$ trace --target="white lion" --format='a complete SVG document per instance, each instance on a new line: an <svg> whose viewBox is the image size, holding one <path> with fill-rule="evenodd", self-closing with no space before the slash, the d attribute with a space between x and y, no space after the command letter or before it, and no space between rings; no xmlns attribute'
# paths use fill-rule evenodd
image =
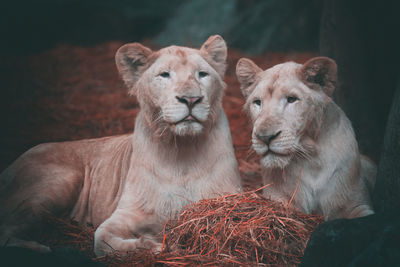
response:
<svg viewBox="0 0 400 267"><path fill-rule="evenodd" d="M291 62L277 65L264 71L249 59L239 59L236 71L242 92L246 98L245 108L250 115L253 124L252 139L252 147L261 157L262 173L264 184L273 184L263 190L264 195L288 204L292 202L294 206L307 213L316 213L324 215L326 220L337 218L350 218L373 214L368 188L373 188L377 167L367 158L359 154L358 147L350 121L343 112L331 99L336 84L337 66L333 60L323 57L316 57L302 65Z"/></svg>
<svg viewBox="0 0 400 267"><path fill-rule="evenodd" d="M154 236L168 219L177 215L186 204L225 193L241 192L240 178L234 153L228 122L221 103L225 85L223 78L226 67L227 47L221 36L211 36L199 50L183 47L171 46L155 52L137 43L124 45L116 52L116 62L118 69L131 93L137 96L141 109L137 117L133 134L70 142L41 144L26 152L0 175L0 237L1 245L26 247L48 252L49 248L33 241L25 241L22 237L48 213L57 214L70 210L70 217L82 224L89 222L98 227L95 233L95 255L102 255L114 250L129 251L142 247L158 250L161 246Z"/></svg>

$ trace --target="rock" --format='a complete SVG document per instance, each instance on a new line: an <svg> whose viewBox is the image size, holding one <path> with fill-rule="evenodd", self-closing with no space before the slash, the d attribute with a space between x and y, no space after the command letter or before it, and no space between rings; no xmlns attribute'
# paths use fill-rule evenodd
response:
<svg viewBox="0 0 400 267"><path fill-rule="evenodd" d="M340 219L327 222L319 226L312 234L305 251L301 266L303 267L322 266L383 266L400 266L400 214L384 214L376 215L377 214L355 219Z"/></svg>

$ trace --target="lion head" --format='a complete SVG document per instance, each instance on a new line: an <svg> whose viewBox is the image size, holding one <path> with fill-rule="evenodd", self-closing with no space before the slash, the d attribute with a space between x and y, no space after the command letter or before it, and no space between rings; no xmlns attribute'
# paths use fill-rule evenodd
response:
<svg viewBox="0 0 400 267"><path fill-rule="evenodd" d="M224 40L219 36L212 36L198 49L175 46L170 46L154 52L148 48L138 43L125 44L116 52L116 63L119 71L131 94L137 96L143 114L146 120L159 136L163 136L169 133L175 136L195 136L199 135L212 125L218 116L221 108L221 101L225 85L223 78L226 67L227 48Z"/></svg>
<svg viewBox="0 0 400 267"><path fill-rule="evenodd" d="M249 59L241 58L237 64L236 73L241 86L241 90L246 99L244 108L249 114L253 123L252 138L252 147L258 155L262 156L261 163L265 168L285 168L292 160L300 158L308 159L315 149L321 124L322 116L327 105L331 100L331 96L335 87L337 68L333 60L323 57L317 57L308 61L303 65L292 62L280 64L264 71Z"/></svg>

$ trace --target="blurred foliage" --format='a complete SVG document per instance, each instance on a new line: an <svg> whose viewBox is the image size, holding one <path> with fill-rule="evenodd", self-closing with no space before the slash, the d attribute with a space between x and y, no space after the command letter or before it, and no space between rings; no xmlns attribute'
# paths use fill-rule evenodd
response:
<svg viewBox="0 0 400 267"><path fill-rule="evenodd" d="M225 1L221 0L192 0L186 2L178 8L174 17L168 20L166 29L156 37L155 42L163 46L171 44L190 45L200 46L211 34L221 34L227 41L229 46L241 49L248 53L260 53L268 51L307 50L318 50L319 25L321 9L320 1L300 0L266 0L262 1L236 0Z"/></svg>
<svg viewBox="0 0 400 267"><path fill-rule="evenodd" d="M154 38L155 43L161 46L172 44L200 46L209 36L217 33L221 35L227 40L230 47L236 47L250 53L259 53L267 51L306 50L317 50L320 13L320 5L318 0L266 0L262 1L250 0L173 0L166 1L160 0L96 0L39 0L35 1L25 0L4 1L0 10L0 33L3 39L0 45L2 53L7 53L11 50L19 53L40 51L48 49L58 43L68 43L86 45L91 45L109 40L140 41Z"/></svg>

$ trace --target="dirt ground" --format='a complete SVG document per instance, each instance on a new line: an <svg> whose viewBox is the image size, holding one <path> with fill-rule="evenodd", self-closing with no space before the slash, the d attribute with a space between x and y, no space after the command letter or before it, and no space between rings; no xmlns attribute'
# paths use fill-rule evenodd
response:
<svg viewBox="0 0 400 267"><path fill-rule="evenodd" d="M135 98L127 96L127 91L117 72L114 61L115 52L124 43L117 41L113 41L90 47L85 47L69 45L59 45L47 51L32 55L16 55L2 56L0 60L1 100L0 122L2 126L0 144L0 170L2 170L26 150L39 143L94 138L133 132L135 117L139 111L139 106ZM258 160L251 152L250 143L251 126L247 117L242 110L244 100L239 89L239 85L235 76L235 66L238 59L245 56L239 51L230 50L228 58L228 68L225 80L228 86L223 101L224 108L229 119L234 145L240 168L244 178L244 184L253 187L259 184L258 173L259 169ZM264 69L283 62L291 60L301 63L314 56L314 53L272 53L268 54L250 57Z"/></svg>

